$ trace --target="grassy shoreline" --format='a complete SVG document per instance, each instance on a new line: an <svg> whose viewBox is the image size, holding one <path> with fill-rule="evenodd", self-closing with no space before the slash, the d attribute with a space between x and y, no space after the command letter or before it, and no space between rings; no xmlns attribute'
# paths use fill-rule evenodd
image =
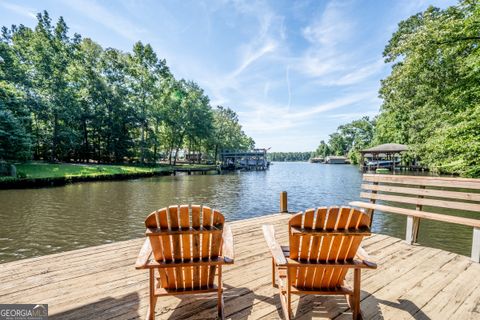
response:
<svg viewBox="0 0 480 320"><path fill-rule="evenodd" d="M131 179L145 177L168 175L179 169L198 169L216 169L215 165L208 165L188 164L172 166L163 164L154 166L124 165L65 163L54 164L41 162L31 162L27 163L15 164L17 171L17 177L0 177L0 189L7 189L58 186L75 182L88 181L117 180Z"/></svg>

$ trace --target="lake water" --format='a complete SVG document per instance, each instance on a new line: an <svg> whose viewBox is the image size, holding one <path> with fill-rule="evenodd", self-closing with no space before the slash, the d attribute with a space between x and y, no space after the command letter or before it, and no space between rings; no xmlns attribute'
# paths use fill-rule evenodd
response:
<svg viewBox="0 0 480 320"><path fill-rule="evenodd" d="M217 175L183 175L147 178L133 180L79 183L53 188L14 190L0 190L0 262L5 262L144 236L144 218L152 211L173 204L203 204L219 210L231 221L273 213L279 211L279 195L281 191L288 191L289 211L298 211L313 207L333 205L347 205L350 201L359 200L361 174L356 166L348 165L331 165L303 163L274 163L268 171L250 172L239 172ZM467 255L470 253L472 228L425 220L421 222L419 243ZM388 214L375 213L372 231L404 238L406 217Z"/></svg>

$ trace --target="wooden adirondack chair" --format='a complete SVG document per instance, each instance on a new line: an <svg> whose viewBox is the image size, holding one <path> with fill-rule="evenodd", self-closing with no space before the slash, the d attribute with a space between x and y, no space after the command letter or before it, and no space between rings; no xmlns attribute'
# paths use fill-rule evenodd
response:
<svg viewBox="0 0 480 320"><path fill-rule="evenodd" d="M363 251L359 247L364 236L370 235L370 219L366 214L356 209L348 207L322 207L317 209L310 209L295 215L289 220L289 247L283 247L276 241L274 228L270 225L263 225L264 236L272 254L272 282L275 287L277 273L282 307L286 320L293 316L291 308L291 294L339 295L345 295L352 311L354 319L361 319L360 304L360 281L362 268L376 269L375 263L366 261L365 253L362 257L357 251ZM354 269L353 289L345 284L345 278L349 269Z"/></svg>
<svg viewBox="0 0 480 320"><path fill-rule="evenodd" d="M150 303L146 319L154 319L156 302L158 296L218 292L218 316L223 319L222 265L234 263L233 238L230 227L224 223L224 216L219 212L208 207L181 205L161 209L150 214L145 221L147 237L137 259L136 269L149 269ZM217 285L213 284L216 274L218 279Z"/></svg>

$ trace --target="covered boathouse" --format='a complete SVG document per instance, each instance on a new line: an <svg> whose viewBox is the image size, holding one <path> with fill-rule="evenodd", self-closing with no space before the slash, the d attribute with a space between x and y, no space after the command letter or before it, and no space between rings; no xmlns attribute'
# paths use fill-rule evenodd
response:
<svg viewBox="0 0 480 320"><path fill-rule="evenodd" d="M267 159L267 149L262 148L260 149L256 149L244 151L240 150L225 150L220 153L221 165L222 170L236 170L240 169L247 170L265 170L269 167L269 163Z"/></svg>
<svg viewBox="0 0 480 320"><path fill-rule="evenodd" d="M400 157L402 153L409 150L408 146L401 144L390 143L388 144L383 144L373 147L366 149L360 151L361 157L360 163L362 171L367 171L374 170L380 168L387 168L393 171L401 166L401 161Z"/></svg>

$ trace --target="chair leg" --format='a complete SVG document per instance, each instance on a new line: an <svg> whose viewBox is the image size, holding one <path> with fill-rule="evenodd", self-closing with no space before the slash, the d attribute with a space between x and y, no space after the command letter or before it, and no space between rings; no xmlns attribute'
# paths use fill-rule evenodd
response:
<svg viewBox="0 0 480 320"><path fill-rule="evenodd" d="M224 318L224 309L223 292L222 273L222 267L220 264L218 267L218 288L217 297L218 299L217 304L218 318L223 320Z"/></svg>
<svg viewBox="0 0 480 320"><path fill-rule="evenodd" d="M358 320L362 319L361 311L360 306L360 296L361 274L361 269L354 269L354 283L352 299L351 305L352 311L353 320Z"/></svg>
<svg viewBox="0 0 480 320"><path fill-rule="evenodd" d="M149 307L147 310L147 314L146 319L150 320L154 320L155 318L155 310L157 299L158 298L155 294L155 276L154 269L150 267L149 272Z"/></svg>
<svg viewBox="0 0 480 320"><path fill-rule="evenodd" d="M272 258L272 286L276 287L276 282L275 267L275 261L273 257Z"/></svg>
<svg viewBox="0 0 480 320"><path fill-rule="evenodd" d="M288 316L286 316L287 320L291 318L293 318L292 305L291 283L291 280L293 276L293 268L288 267L287 272L287 298L288 312Z"/></svg>
<svg viewBox="0 0 480 320"><path fill-rule="evenodd" d="M284 314L284 316L286 320L290 320L289 308L288 306L287 295L285 291L282 292L282 290L280 287L280 294L279 294L282 310Z"/></svg>

